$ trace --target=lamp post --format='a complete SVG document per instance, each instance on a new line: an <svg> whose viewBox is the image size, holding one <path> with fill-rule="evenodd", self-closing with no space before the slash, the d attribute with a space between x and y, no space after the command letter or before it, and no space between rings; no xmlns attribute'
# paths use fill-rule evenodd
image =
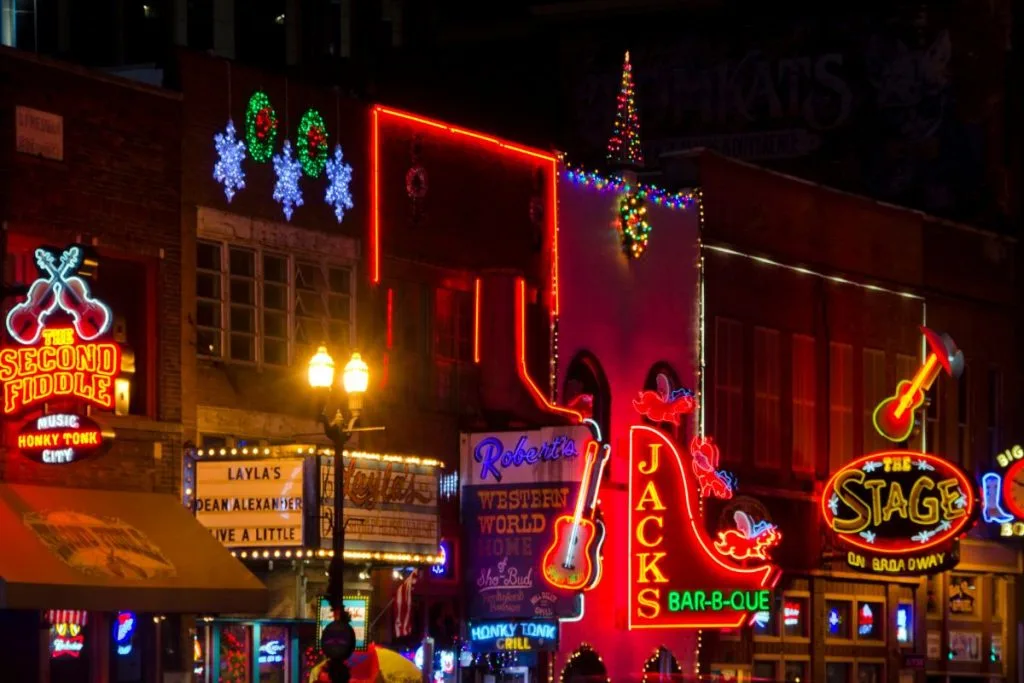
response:
<svg viewBox="0 0 1024 683"><path fill-rule="evenodd" d="M340 639L341 645L323 648L330 659L328 669L332 683L348 683L350 676L345 661L352 651L355 635L349 622L349 616L343 607L345 527L343 519L344 491L343 451L354 432L369 430L356 428L362 407L362 400L368 386L369 369L358 353L354 353L342 372L342 383L347 396L347 416L339 407L332 418L328 413L327 402L334 384L335 364L325 346L321 345L308 364L308 379L310 386L320 394L318 419L334 448L333 472L334 478L334 506L332 548L332 556L328 571L327 597L334 613L333 631Z"/></svg>

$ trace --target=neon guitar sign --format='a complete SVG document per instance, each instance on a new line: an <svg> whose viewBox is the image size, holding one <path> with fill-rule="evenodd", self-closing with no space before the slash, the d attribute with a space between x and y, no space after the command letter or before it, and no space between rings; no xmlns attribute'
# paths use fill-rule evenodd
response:
<svg viewBox="0 0 1024 683"><path fill-rule="evenodd" d="M936 333L922 325L921 330L930 351L925 362L909 380L903 380L898 383L895 393L878 404L873 415L874 426L880 435L892 442L899 443L906 441L912 434L914 426L914 414L924 403L926 391L929 391L942 371L955 379L959 378L963 371L964 365L963 355L949 335Z"/></svg>
<svg viewBox="0 0 1024 683"><path fill-rule="evenodd" d="M600 554L605 536L604 522L595 519L597 493L610 452L610 446L591 441L586 446L584 472L576 502L573 515L564 515L555 521L553 540L542 561L543 576L548 583L555 587L570 590L582 590L591 588L598 583L600 575Z"/></svg>
<svg viewBox="0 0 1024 683"><path fill-rule="evenodd" d="M84 401L108 410L114 406L114 381L121 369L121 346L101 338L111 330L113 317L110 309L91 295L88 285L77 273L82 263L82 248L73 245L59 254L59 262L54 252L41 247L34 252L40 276L29 288L25 299L10 310L4 322L9 336L19 346L0 349L0 382L3 386L3 414L10 415L55 398ZM60 324L52 324L60 317Z"/></svg>

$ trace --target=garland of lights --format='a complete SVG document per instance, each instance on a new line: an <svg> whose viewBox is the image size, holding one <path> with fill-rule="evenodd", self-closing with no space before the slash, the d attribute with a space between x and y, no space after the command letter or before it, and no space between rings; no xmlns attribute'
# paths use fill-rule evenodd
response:
<svg viewBox="0 0 1024 683"><path fill-rule="evenodd" d="M657 647L645 662L643 669L644 673L640 683L653 683L662 680L660 673L660 664L662 649ZM673 680L682 673L681 669L675 657L669 653L670 673ZM650 675L655 673L655 677Z"/></svg>
<svg viewBox="0 0 1024 683"><path fill-rule="evenodd" d="M623 250L627 257L634 258L639 258L646 250L652 228L646 217L647 210L645 201L637 192L623 194L619 202L619 224Z"/></svg>
<svg viewBox="0 0 1024 683"><path fill-rule="evenodd" d="M274 155L273 160L274 169L277 179L273 195L273 199L281 204L286 219L290 221L295 207L304 205L300 182L302 172L300 163L292 155L292 148L290 140L285 140L280 154Z"/></svg>
<svg viewBox="0 0 1024 683"><path fill-rule="evenodd" d="M271 159L277 134L278 119L267 95L262 91L257 91L251 97L248 103L246 118L246 140L250 155L257 163L265 163Z"/></svg>
<svg viewBox="0 0 1024 683"><path fill-rule="evenodd" d="M322 116L316 109L309 109L302 116L299 127L298 157L305 175L316 179L324 170L327 162L328 152L327 140L328 136Z"/></svg>
<svg viewBox="0 0 1024 683"><path fill-rule="evenodd" d="M583 170L570 168L563 171L564 177L575 184L591 187L599 191L613 192L617 194L634 192L645 200L659 206L663 206L674 209L684 209L694 206L697 202L695 195L687 192L673 193L654 186L641 184L631 184L620 177L614 176L606 178L596 173Z"/></svg>

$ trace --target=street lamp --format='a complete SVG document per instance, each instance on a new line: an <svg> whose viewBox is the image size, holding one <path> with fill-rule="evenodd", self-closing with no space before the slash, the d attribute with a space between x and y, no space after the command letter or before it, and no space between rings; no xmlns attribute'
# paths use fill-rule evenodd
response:
<svg viewBox="0 0 1024 683"><path fill-rule="evenodd" d="M308 364L308 380L311 387L319 393L319 421L323 426L326 437L332 442L334 449L334 510L332 543L333 553L328 571L327 597L333 610L335 622L339 622L353 645L355 636L349 623L349 616L343 607L345 526L343 519L344 493L343 451L354 432L359 431L378 430L382 428L356 429L362 406L362 400L369 384L369 368L358 352L354 353L343 370L342 383L347 396L347 416L339 406L333 417L329 417L327 405L334 383L335 364L325 345L321 345ZM342 648L336 652L327 652L330 659L328 667L332 683L348 683L349 673L345 660L352 651Z"/></svg>

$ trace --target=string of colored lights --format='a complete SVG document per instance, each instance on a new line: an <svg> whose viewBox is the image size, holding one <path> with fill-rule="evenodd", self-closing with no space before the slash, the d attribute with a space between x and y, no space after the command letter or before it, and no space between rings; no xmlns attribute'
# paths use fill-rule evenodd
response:
<svg viewBox="0 0 1024 683"><path fill-rule="evenodd" d="M640 125L635 100L635 90L629 53L627 50L624 60L614 122L614 128L607 147L607 159L612 162L639 165L643 164L643 154L640 142Z"/></svg>
<svg viewBox="0 0 1024 683"><path fill-rule="evenodd" d="M591 655L597 658L599 662L605 670L603 658L600 655L589 643L583 642L573 653L566 662L559 677L560 683L567 683L568 679L567 674L574 662L581 657ZM596 680L596 676L592 674L587 676L587 680ZM605 683L611 683L611 679L606 676ZM575 674L572 678L576 678Z"/></svg>
<svg viewBox="0 0 1024 683"><path fill-rule="evenodd" d="M674 209L685 209L696 205L696 195L692 192L671 192L652 185L640 183L631 183L618 176L604 176L598 173L579 168L566 167L562 172L563 177L575 184L591 187L601 192L620 194L635 192L637 197L656 205Z"/></svg>

